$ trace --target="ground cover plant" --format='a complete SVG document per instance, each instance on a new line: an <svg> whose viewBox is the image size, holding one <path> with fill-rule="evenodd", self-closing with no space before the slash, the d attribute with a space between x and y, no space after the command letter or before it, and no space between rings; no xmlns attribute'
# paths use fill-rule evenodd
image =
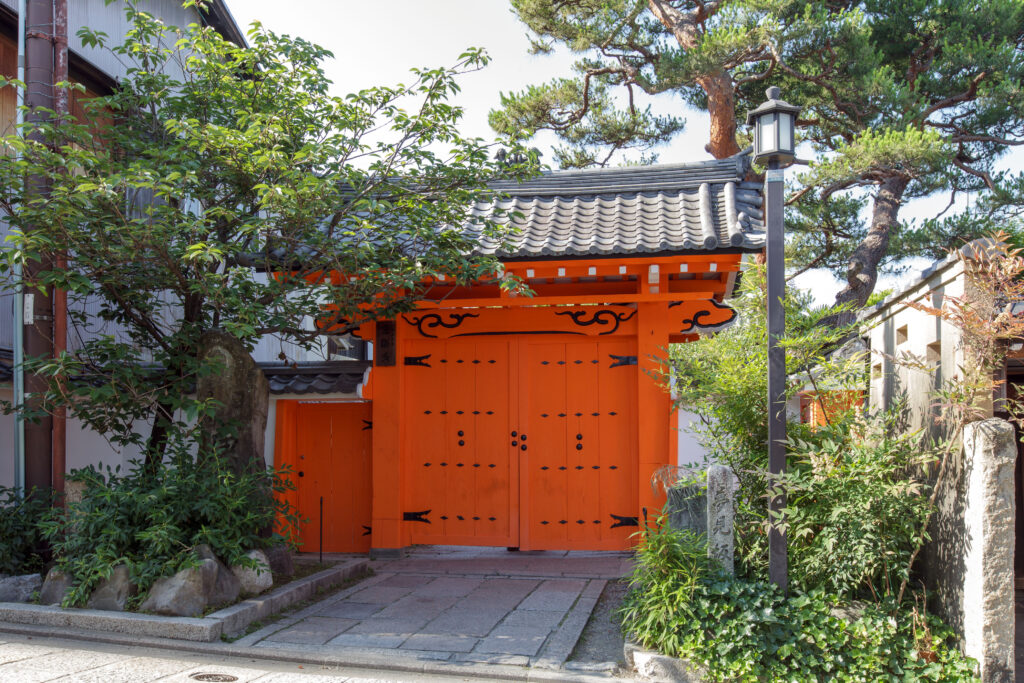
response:
<svg viewBox="0 0 1024 683"><path fill-rule="evenodd" d="M623 602L622 617L630 636L641 645L684 660L703 668L709 681L785 681L815 683L824 681L877 682L945 681L950 683L975 681L973 662L959 654L951 631L931 615L887 601L841 612L842 601L837 595L820 589L783 596L773 584L758 580L736 579L708 563L703 536L656 523L643 530L630 591Z"/></svg>
<svg viewBox="0 0 1024 683"><path fill-rule="evenodd" d="M174 456L152 471L137 467L125 474L107 469L103 472L91 467L71 473L68 480L81 484L81 499L54 510L41 529L52 547L58 567L73 578L73 587L64 600L64 606L82 606L100 582L109 576L115 566L124 564L138 591L137 603L157 579L198 564L195 547L205 544L227 565L256 566L246 555L247 551L289 541L299 520L286 502L277 495L294 487L282 471L234 472L221 457L195 458L188 449L178 446Z"/></svg>

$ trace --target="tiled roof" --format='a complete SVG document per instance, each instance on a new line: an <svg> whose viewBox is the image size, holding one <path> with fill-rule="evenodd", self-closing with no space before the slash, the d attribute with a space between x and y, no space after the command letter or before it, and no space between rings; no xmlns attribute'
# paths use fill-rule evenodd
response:
<svg viewBox="0 0 1024 683"><path fill-rule="evenodd" d="M725 159L694 163L550 172L524 183L500 182L491 186L509 196L497 202L478 203L473 209L474 216L490 216L496 208L523 214L512 222L520 230L509 237L510 246L503 248L485 238L480 238L480 251L511 259L574 256L593 256L724 250L753 251L764 248L761 184L743 181L750 163L747 153Z"/></svg>
<svg viewBox="0 0 1024 683"><path fill-rule="evenodd" d="M362 382L365 370L371 363L367 361L336 361L327 363L303 364L291 367L275 363L260 363L266 377L272 394L309 394L354 393L358 384Z"/></svg>

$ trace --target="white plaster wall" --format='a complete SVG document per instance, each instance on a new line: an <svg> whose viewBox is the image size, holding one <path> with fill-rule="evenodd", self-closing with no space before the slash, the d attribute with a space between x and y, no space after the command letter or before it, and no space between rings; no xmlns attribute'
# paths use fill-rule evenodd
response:
<svg viewBox="0 0 1024 683"><path fill-rule="evenodd" d="M699 441L691 426L700 424L699 417L694 413L681 409L676 412L677 418L676 432L677 436L677 466L684 467L697 465L703 467L708 456L706 451Z"/></svg>
<svg viewBox="0 0 1024 683"><path fill-rule="evenodd" d="M939 269L897 301L890 303L865 320L866 334L870 343L870 404L873 408L887 406L901 393L906 393L911 426L916 429L934 429L932 392L957 375L963 360L959 332L956 327L935 316L907 305L911 301L937 308L941 307L946 296L963 296L964 280L962 264L955 262Z"/></svg>

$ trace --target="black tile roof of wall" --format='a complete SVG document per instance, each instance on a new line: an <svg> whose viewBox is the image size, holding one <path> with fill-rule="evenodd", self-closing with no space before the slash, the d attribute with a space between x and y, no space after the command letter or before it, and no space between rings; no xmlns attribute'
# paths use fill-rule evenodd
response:
<svg viewBox="0 0 1024 683"><path fill-rule="evenodd" d="M491 185L508 196L494 202L482 202L473 207L473 216L488 217L498 208L523 214L512 222L520 230L509 237L506 248L478 235L480 251L509 259L576 256L576 257L698 251L757 251L764 247L761 183L744 182L750 163L749 154L743 153L727 159L692 163L550 172L522 183L496 182Z"/></svg>

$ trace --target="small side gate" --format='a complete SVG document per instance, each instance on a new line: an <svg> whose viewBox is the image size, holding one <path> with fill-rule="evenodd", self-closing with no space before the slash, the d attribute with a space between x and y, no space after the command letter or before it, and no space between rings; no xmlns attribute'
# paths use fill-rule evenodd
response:
<svg viewBox="0 0 1024 683"><path fill-rule="evenodd" d="M327 401L281 400L277 404L276 442L279 466L290 465L297 490L289 493L288 498L308 522L300 527L301 552L317 552L326 552L369 552L371 539L372 497L372 414L371 403L363 401Z"/></svg>

